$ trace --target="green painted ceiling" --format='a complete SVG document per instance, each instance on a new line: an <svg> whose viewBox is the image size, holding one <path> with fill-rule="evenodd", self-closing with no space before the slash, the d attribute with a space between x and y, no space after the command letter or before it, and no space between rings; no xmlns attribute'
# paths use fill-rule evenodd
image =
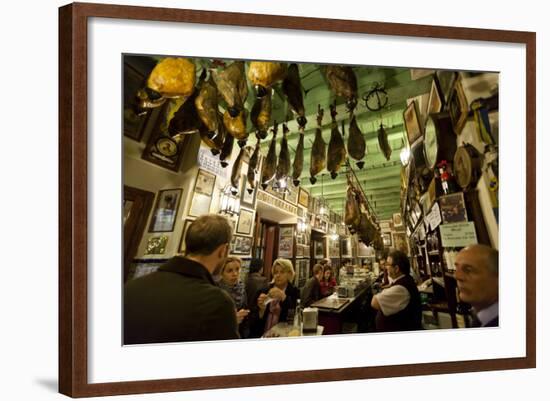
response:
<svg viewBox="0 0 550 401"><path fill-rule="evenodd" d="M367 154L364 159L365 165L360 171L356 166L354 161L349 159L371 205L379 220L387 219L400 210L400 152L405 145L406 137L402 114L406 106L407 99L428 93L433 79L430 74L415 80L411 80L411 70L407 68L393 68L353 66L354 71L357 77L359 102L355 112L358 124L365 138L367 145ZM323 195L334 212L342 213L347 186L345 174L345 168L341 170L337 178L333 180L325 169L318 177L317 184L311 185L309 181L309 169L311 148L317 123L316 116L318 103L325 110L323 122L323 137L328 146L330 135L330 116L329 105L336 101L338 126L342 133L342 119L345 126L344 142L347 143L349 116L345 109L344 99L335 97L329 89L324 73L324 67L316 64L298 64L304 96L307 124L305 134L304 164L301 183L315 197ZM288 104L279 83L274 88L272 119L280 123L287 121L290 132L287 136L292 162L298 139L298 126L288 108ZM376 84L382 85L387 92L389 100L387 106L380 112L369 111L361 98ZM377 132L381 122L384 124L392 151L389 161L385 159L378 145ZM247 110L251 110L254 100L254 91L249 82L249 92L246 104ZM271 132L262 142L262 154L266 156L271 138ZM211 60L196 60L198 66L207 66ZM277 153L279 152L282 135L280 127L278 136ZM250 134L248 144L253 146L256 142L254 136ZM248 119L248 131L254 133L252 125ZM197 68L197 74L201 73L201 68Z"/></svg>

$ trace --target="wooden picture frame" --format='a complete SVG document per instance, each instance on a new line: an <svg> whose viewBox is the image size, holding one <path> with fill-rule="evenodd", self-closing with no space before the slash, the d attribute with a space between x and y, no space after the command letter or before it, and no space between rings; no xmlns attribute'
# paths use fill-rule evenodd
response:
<svg viewBox="0 0 550 401"><path fill-rule="evenodd" d="M238 234L251 235L254 225L254 211L241 208L237 224L235 231Z"/></svg>
<svg viewBox="0 0 550 401"><path fill-rule="evenodd" d="M245 255L249 256L251 254L253 238L248 236L234 235L230 244L230 248L229 253L231 255Z"/></svg>
<svg viewBox="0 0 550 401"><path fill-rule="evenodd" d="M184 222L183 228L178 247L178 253L183 254L185 253L185 237L187 230L189 227L189 225L195 220L187 219Z"/></svg>
<svg viewBox="0 0 550 401"><path fill-rule="evenodd" d="M440 209L442 221L444 223L453 223L464 222L468 221L468 216L463 192L457 192L453 193L439 197L438 202Z"/></svg>
<svg viewBox="0 0 550 401"><path fill-rule="evenodd" d="M76 3L59 8L59 76L64 78L59 81L59 364L59 392L74 397L84 397L252 386L362 379L494 370L534 368L536 364L536 209L535 205L536 183L535 165L536 159L536 103L535 94L536 82L535 33L525 32L342 20L173 9L82 3ZM423 41L429 38L444 39L448 42L457 41L516 43L525 46L525 122L526 144L525 167L526 241L525 250L519 250L525 259L525 353L515 357L497 357L478 360L451 360L405 364L371 365L365 359L365 366L335 365L327 369L299 370L238 374L234 373L135 380L114 380L92 381L90 374L90 344L95 339L87 333L92 328L90 311L94 300L90 293L90 277L94 248L89 243L93 217L87 213L92 207L88 182L95 166L88 162L92 124L88 125L88 117L92 110L89 94L97 83L93 80L88 63L89 39L93 33L88 28L96 16L115 23L121 20L132 20L228 26L265 28L308 32L310 36L320 31L329 38L332 32L338 32L378 36L405 37L413 43L416 37ZM236 249L245 252L252 237L234 237L248 239ZM117 337L117 329L113 327L113 337ZM304 337L295 341L308 341Z"/></svg>
<svg viewBox="0 0 550 401"><path fill-rule="evenodd" d="M299 189L298 204L306 208L306 210L309 206L310 200L310 195L308 191L301 187Z"/></svg>
<svg viewBox="0 0 550 401"><path fill-rule="evenodd" d="M294 205L297 205L298 198L299 192L300 187L295 187L291 179L288 179L287 187L289 192L285 193L284 200Z"/></svg>
<svg viewBox="0 0 550 401"><path fill-rule="evenodd" d="M422 136L422 131L418 109L415 99L409 103L407 107L403 113L403 118L408 139L409 145L412 145L416 140Z"/></svg>
<svg viewBox="0 0 550 401"><path fill-rule="evenodd" d="M453 87L447 104L447 109L451 118L454 133L458 136L460 135L465 125L468 118L469 108L462 84L462 80L459 74L453 83Z"/></svg>
<svg viewBox="0 0 550 401"><path fill-rule="evenodd" d="M442 110L443 106L443 102L441 92L439 86L438 80L436 75L434 75L431 86L430 91L428 102L426 117L426 121L428 119L429 115L434 113L438 113Z"/></svg>
<svg viewBox="0 0 550 401"><path fill-rule="evenodd" d="M184 154L189 144L190 136L186 135L179 141L172 140L166 133L162 131L160 125L162 120L169 111L169 102L167 101L159 110L150 134L149 139L142 153L142 159L171 171L178 172L182 164ZM163 148L170 149L174 151L167 152Z"/></svg>
<svg viewBox="0 0 550 401"><path fill-rule="evenodd" d="M182 189L167 189L159 191L155 206L152 212L152 215L149 227L149 232L173 232L182 195Z"/></svg>
<svg viewBox="0 0 550 401"><path fill-rule="evenodd" d="M205 170L199 168L197 172L197 176L195 181L194 192L196 193L203 194L210 197L212 196L215 183L216 179L216 175Z"/></svg>
<svg viewBox="0 0 550 401"><path fill-rule="evenodd" d="M193 192L191 201L189 206L188 215L190 217L198 217L204 214L210 213L210 208L212 199L211 196L199 193Z"/></svg>

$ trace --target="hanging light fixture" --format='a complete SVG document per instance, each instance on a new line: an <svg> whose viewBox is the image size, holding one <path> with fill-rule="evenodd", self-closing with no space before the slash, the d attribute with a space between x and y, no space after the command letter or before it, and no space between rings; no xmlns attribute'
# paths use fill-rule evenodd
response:
<svg viewBox="0 0 550 401"><path fill-rule="evenodd" d="M287 177L285 176L278 180L276 178L273 182L272 186L273 190L279 193L286 193L290 192L288 186Z"/></svg>
<svg viewBox="0 0 550 401"><path fill-rule="evenodd" d="M220 213L229 215L231 216L240 214L240 198L232 193L232 185L227 185L221 193L220 208Z"/></svg>

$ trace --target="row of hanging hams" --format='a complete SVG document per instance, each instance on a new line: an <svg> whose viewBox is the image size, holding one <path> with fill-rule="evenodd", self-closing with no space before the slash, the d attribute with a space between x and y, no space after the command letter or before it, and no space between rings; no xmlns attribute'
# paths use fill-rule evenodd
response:
<svg viewBox="0 0 550 401"><path fill-rule="evenodd" d="M235 140L242 149L247 143L249 133L247 129L248 112L244 106L249 93L248 82L252 84L256 98L250 113L250 119L258 141L254 150L258 161L261 155L258 144L268 136L269 127L273 126L273 135L266 160L265 171L261 171L261 183L264 187L274 180L290 176L295 186L299 185L303 167L305 127L307 123L303 92L298 65L275 62L250 62L246 74L244 61L235 61L227 66L223 63L214 63L207 69L203 69L197 83L195 62L185 58L165 58L158 62L148 77L146 88L138 92L139 103L144 108L158 107L168 101L165 123L167 134L175 139L187 135L198 133L203 141L220 160L222 167L227 166ZM358 167L363 168L362 160L366 154L366 144L354 114L357 103L357 80L353 69L348 66L329 65L324 72L333 95L344 99L350 118L347 148L336 121L336 107L331 105L331 134L328 148L322 137L322 126L323 110L318 106L317 124L310 160L310 182L315 184L317 175L326 167L332 178L336 177L348 155L357 162ZM289 151L287 141L288 128L284 125L280 153L276 156L276 143L277 127L272 120L273 87L279 83L298 124L299 137L291 172ZM252 173L258 169L256 165L247 175L247 181L251 181Z"/></svg>

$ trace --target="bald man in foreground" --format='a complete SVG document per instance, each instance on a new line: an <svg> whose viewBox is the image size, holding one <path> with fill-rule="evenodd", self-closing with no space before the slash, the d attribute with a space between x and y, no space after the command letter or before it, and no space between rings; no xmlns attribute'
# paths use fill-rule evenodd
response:
<svg viewBox="0 0 550 401"><path fill-rule="evenodd" d="M456 270L455 275L461 301L468 303L473 307L475 313L474 318L473 327L498 327L499 323L499 307L498 303L499 293L499 285L498 251L486 245L473 245L462 249L457 255L455 263Z"/></svg>

